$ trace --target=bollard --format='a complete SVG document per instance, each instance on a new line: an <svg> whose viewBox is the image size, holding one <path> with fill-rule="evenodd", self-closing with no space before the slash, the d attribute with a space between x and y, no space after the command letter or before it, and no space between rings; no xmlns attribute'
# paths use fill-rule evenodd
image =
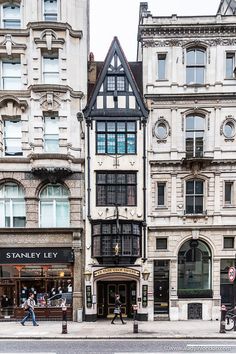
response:
<svg viewBox="0 0 236 354"><path fill-rule="evenodd" d="M225 305L222 305L221 308L221 314L220 329L220 333L226 333L225 328L225 322L226 314L227 310Z"/></svg>
<svg viewBox="0 0 236 354"><path fill-rule="evenodd" d="M137 305L133 305L134 316L133 319L133 333L138 333L138 322L136 318L137 316L137 311L138 307Z"/></svg>
<svg viewBox="0 0 236 354"><path fill-rule="evenodd" d="M62 306L62 334L66 334L68 333L67 330L67 308L66 306Z"/></svg>

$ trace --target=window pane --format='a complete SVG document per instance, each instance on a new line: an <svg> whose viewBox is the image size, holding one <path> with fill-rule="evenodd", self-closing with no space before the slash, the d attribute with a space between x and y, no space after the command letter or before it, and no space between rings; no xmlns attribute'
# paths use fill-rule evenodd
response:
<svg viewBox="0 0 236 354"><path fill-rule="evenodd" d="M49 203L47 203L41 202L41 221L40 223L41 227L50 227L54 226L54 219L53 208L53 204Z"/></svg>
<svg viewBox="0 0 236 354"><path fill-rule="evenodd" d="M186 70L186 80L187 84L190 84L195 83L195 78L194 76L195 72L195 68L189 67L187 67Z"/></svg>
<svg viewBox="0 0 236 354"><path fill-rule="evenodd" d="M118 76L117 79L117 90L120 91L124 91L125 89L125 78L123 77Z"/></svg>
<svg viewBox="0 0 236 354"><path fill-rule="evenodd" d="M194 130L194 116L188 116L186 119L186 130Z"/></svg>
<svg viewBox="0 0 236 354"><path fill-rule="evenodd" d="M132 206L136 205L136 186L128 186L127 189L127 204L128 206Z"/></svg>
<svg viewBox="0 0 236 354"><path fill-rule="evenodd" d="M127 204L126 199L127 198L126 191L126 186L117 186L117 204L120 205L125 205Z"/></svg>
<svg viewBox="0 0 236 354"><path fill-rule="evenodd" d="M136 123L134 122L127 122L127 131L130 132L135 132L136 128Z"/></svg>
<svg viewBox="0 0 236 354"><path fill-rule="evenodd" d="M106 141L105 134L97 134L97 153L105 153L106 151Z"/></svg>
<svg viewBox="0 0 236 354"><path fill-rule="evenodd" d="M105 131L105 122L97 122L97 131L100 132L100 131L103 132Z"/></svg>
<svg viewBox="0 0 236 354"><path fill-rule="evenodd" d="M20 77L21 75L21 66L20 62L16 62L12 61L13 62L8 61L10 62L3 62L2 64L3 76L6 77Z"/></svg>
<svg viewBox="0 0 236 354"><path fill-rule="evenodd" d="M192 179L190 182L189 180L186 184L186 194L193 194L194 192L194 182Z"/></svg>
<svg viewBox="0 0 236 354"><path fill-rule="evenodd" d="M201 181L195 181L195 193L198 194L203 194L203 182Z"/></svg>
<svg viewBox="0 0 236 354"><path fill-rule="evenodd" d="M125 141L125 135L123 134L117 134L117 153L120 154L125 154L126 150L125 151L126 146Z"/></svg>
<svg viewBox="0 0 236 354"><path fill-rule="evenodd" d="M57 202L56 205L56 226L59 227L68 227L69 225L69 203L61 203Z"/></svg>
<svg viewBox="0 0 236 354"><path fill-rule="evenodd" d="M187 65L194 65L195 63L195 51L193 50L189 50L191 51L187 51Z"/></svg>
<svg viewBox="0 0 236 354"><path fill-rule="evenodd" d="M234 135L235 127L234 129L234 124L231 122L227 122L224 126L224 135L228 138L232 138Z"/></svg>
<svg viewBox="0 0 236 354"><path fill-rule="evenodd" d="M113 76L108 76L107 79L107 90L110 91L114 91L115 89L115 77Z"/></svg>
<svg viewBox="0 0 236 354"><path fill-rule="evenodd" d="M194 212L194 197L187 196L186 199L186 213L189 214L193 214Z"/></svg>
<svg viewBox="0 0 236 354"><path fill-rule="evenodd" d="M196 64L199 65L204 65L205 63L205 52L198 50L196 52Z"/></svg>
<svg viewBox="0 0 236 354"><path fill-rule="evenodd" d="M167 128L165 124L163 123L159 123L157 127L157 135L159 139L163 139L166 138L167 134Z"/></svg>
<svg viewBox="0 0 236 354"><path fill-rule="evenodd" d="M234 62L235 54L233 53L227 53L226 56L226 78L230 78L234 77Z"/></svg>
<svg viewBox="0 0 236 354"><path fill-rule="evenodd" d="M203 197L202 197L198 196L200 197L195 197L195 213L203 213Z"/></svg>
<svg viewBox="0 0 236 354"><path fill-rule="evenodd" d="M107 205L114 205L116 201L116 187L111 185L108 185L107 188Z"/></svg>
<svg viewBox="0 0 236 354"><path fill-rule="evenodd" d="M107 125L107 131L110 132L115 132L116 130L116 126L115 122L108 122Z"/></svg>
<svg viewBox="0 0 236 354"><path fill-rule="evenodd" d="M98 207L100 205L106 205L106 186L99 186L101 185L97 186L97 203Z"/></svg>
<svg viewBox="0 0 236 354"><path fill-rule="evenodd" d="M118 122L117 125L117 131L120 132L125 132L126 128L126 126L125 122Z"/></svg>
<svg viewBox="0 0 236 354"><path fill-rule="evenodd" d="M134 134L127 134L127 153L130 154L134 154L136 151L136 135Z"/></svg>
<svg viewBox="0 0 236 354"><path fill-rule="evenodd" d="M50 135L50 136L45 135L44 138L45 139L44 144L44 148L45 152L58 152L59 150L59 145L58 136L54 136Z"/></svg>
<svg viewBox="0 0 236 354"><path fill-rule="evenodd" d="M202 68L196 68L196 83L201 84L205 83L204 82L204 68L200 67Z"/></svg>
<svg viewBox="0 0 236 354"><path fill-rule="evenodd" d="M115 146L116 148L115 143L115 134L107 134L107 153L111 154L115 154L116 151Z"/></svg>
<svg viewBox="0 0 236 354"><path fill-rule="evenodd" d="M157 238L156 241L156 249L167 249L167 238Z"/></svg>
<svg viewBox="0 0 236 354"><path fill-rule="evenodd" d="M234 237L224 237L224 248L232 248L233 250L234 246Z"/></svg>

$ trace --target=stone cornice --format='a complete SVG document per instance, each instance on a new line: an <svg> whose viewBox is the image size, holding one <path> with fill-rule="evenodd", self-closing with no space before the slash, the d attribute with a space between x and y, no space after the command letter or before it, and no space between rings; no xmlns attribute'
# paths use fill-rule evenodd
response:
<svg viewBox="0 0 236 354"><path fill-rule="evenodd" d="M157 232L161 231L168 230L168 231L173 230L173 232L180 229L181 230L190 230L188 231L197 230L201 231L208 230L213 230L211 229L218 230L235 230L236 233L236 224L234 225L210 225L200 225L196 226L192 225L185 225L181 224L183 225L165 226L160 225L154 226L149 226L148 229L149 231L153 231L153 232L157 231ZM181 218L183 216L177 216Z"/></svg>
<svg viewBox="0 0 236 354"><path fill-rule="evenodd" d="M59 31L64 30L64 31L68 30L71 37L76 38L82 39L83 35L83 34L82 30L73 30L71 26L67 23L55 22L48 22L42 21L40 22L30 22L27 24L27 28L29 29L38 30L53 29L55 31Z"/></svg>
<svg viewBox="0 0 236 354"><path fill-rule="evenodd" d="M83 228L79 227L57 228L49 227L51 228L26 228L28 227L22 228L15 228L11 227L13 228L0 228L0 238L2 234L28 234L26 235L33 234L59 234L57 235L64 234L70 234L74 232L83 231Z"/></svg>
<svg viewBox="0 0 236 354"><path fill-rule="evenodd" d="M149 160L149 163L152 167L157 166L177 165L181 166L183 165L183 161L182 158L179 160L163 160L157 159L159 160L152 160L154 159ZM227 159L223 158L225 159L212 159L214 160L210 161L210 165L228 165L226 164L232 165L236 165L236 159Z"/></svg>
<svg viewBox="0 0 236 354"><path fill-rule="evenodd" d="M81 91L74 91L70 86L66 85L62 85L54 84L56 85L46 84L35 84L37 85L33 85L29 86L29 90L33 91L34 92L57 92L66 93L68 90L70 93L71 97L76 98L81 98L81 100L84 96L84 93Z"/></svg>

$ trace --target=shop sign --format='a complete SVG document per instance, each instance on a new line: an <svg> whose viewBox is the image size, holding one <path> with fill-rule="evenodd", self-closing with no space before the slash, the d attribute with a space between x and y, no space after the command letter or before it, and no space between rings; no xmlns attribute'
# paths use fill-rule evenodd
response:
<svg viewBox="0 0 236 354"><path fill-rule="evenodd" d="M140 272L137 270L129 268L117 267L113 268L105 268L98 270L94 272L94 277L96 277L109 274L118 273L135 276L136 277L140 277Z"/></svg>
<svg viewBox="0 0 236 354"><path fill-rule="evenodd" d="M69 263L73 262L73 253L71 248L58 248L41 247L37 248L0 248L0 264L11 264L44 263Z"/></svg>
<svg viewBox="0 0 236 354"><path fill-rule="evenodd" d="M228 271L228 277L230 281L230 282L234 282L236 273L235 267L231 266Z"/></svg>

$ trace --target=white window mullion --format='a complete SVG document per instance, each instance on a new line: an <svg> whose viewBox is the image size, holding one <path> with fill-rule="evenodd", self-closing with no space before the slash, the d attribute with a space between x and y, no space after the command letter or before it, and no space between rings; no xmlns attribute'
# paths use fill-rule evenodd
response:
<svg viewBox="0 0 236 354"><path fill-rule="evenodd" d="M13 203L12 199L10 199L10 203L9 207L10 211L10 227L13 227Z"/></svg>
<svg viewBox="0 0 236 354"><path fill-rule="evenodd" d="M54 198L53 203L53 226L56 227L57 227L57 222L56 207L56 201Z"/></svg>

